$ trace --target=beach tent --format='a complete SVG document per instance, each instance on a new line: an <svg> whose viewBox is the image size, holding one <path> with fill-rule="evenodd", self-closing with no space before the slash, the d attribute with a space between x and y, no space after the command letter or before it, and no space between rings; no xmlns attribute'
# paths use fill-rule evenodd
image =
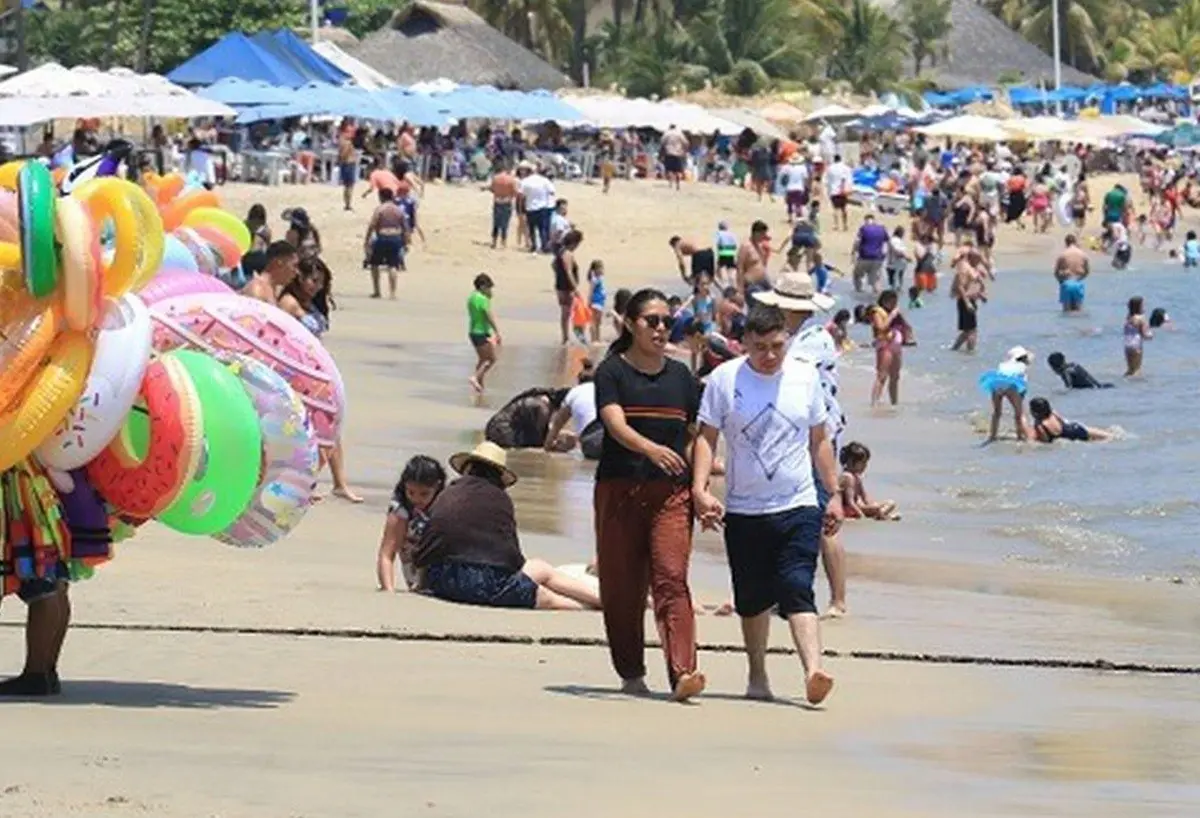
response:
<svg viewBox="0 0 1200 818"><path fill-rule="evenodd" d="M918 127L916 131L932 137L946 137L968 141L983 142L1001 142L1010 138L1009 134L997 119L968 114L951 118L931 125Z"/></svg>
<svg viewBox="0 0 1200 818"><path fill-rule="evenodd" d="M1163 132L1154 137L1154 141L1159 145L1178 149L1187 148L1193 148L1200 145L1200 127L1193 123L1186 123Z"/></svg>
<svg viewBox="0 0 1200 818"><path fill-rule="evenodd" d="M245 80L235 77L228 77L197 91L200 96L235 106L250 106L274 104L287 104L295 98L294 90L270 85L264 82L252 80Z"/></svg>
<svg viewBox="0 0 1200 818"><path fill-rule="evenodd" d="M802 122L818 122L822 120L847 120L858 116L858 112L847 107L837 104L831 104L818 109L803 118Z"/></svg>
<svg viewBox="0 0 1200 818"><path fill-rule="evenodd" d="M316 52L306 43L289 30L281 29L273 31L264 31L254 34L250 39L258 46L312 81L338 85L346 83L351 79L350 75Z"/></svg>
<svg viewBox="0 0 1200 818"><path fill-rule="evenodd" d="M312 46L313 50L334 65L348 74L353 82L360 87L370 90L392 87L396 84L383 74L345 51L333 42L321 40Z"/></svg>
<svg viewBox="0 0 1200 818"><path fill-rule="evenodd" d="M757 114L764 119L787 124L794 124L802 122L805 116L805 112L795 106L785 102L775 102L758 109Z"/></svg>
<svg viewBox="0 0 1200 818"><path fill-rule="evenodd" d="M1001 126L1010 134L1012 138L1030 142L1068 140L1072 141L1070 135L1073 128L1073 123L1053 116L1018 118L1001 121Z"/></svg>
<svg viewBox="0 0 1200 818"><path fill-rule="evenodd" d="M294 88L304 85L315 78L274 56L240 32L231 32L200 53L194 56L171 71L167 76L171 81L184 86L207 86L227 77L235 77L245 80L259 80L275 86Z"/></svg>
<svg viewBox="0 0 1200 818"><path fill-rule="evenodd" d="M753 131L760 136L772 138L787 139L788 132L752 109L746 108L715 108L709 110L713 115L722 119Z"/></svg>

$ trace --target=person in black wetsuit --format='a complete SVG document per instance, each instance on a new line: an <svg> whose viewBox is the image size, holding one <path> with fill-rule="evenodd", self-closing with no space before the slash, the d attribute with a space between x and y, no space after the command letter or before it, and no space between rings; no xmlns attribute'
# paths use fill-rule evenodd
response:
<svg viewBox="0 0 1200 818"><path fill-rule="evenodd" d="M1080 364L1066 361L1065 356L1060 352L1055 352L1048 355L1047 362L1052 371L1059 375L1068 389L1105 389L1114 387L1112 383L1101 383Z"/></svg>

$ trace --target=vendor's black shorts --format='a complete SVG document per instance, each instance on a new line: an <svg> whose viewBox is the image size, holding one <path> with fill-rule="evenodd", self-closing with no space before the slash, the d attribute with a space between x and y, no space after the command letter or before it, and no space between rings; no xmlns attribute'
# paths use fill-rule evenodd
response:
<svg viewBox="0 0 1200 818"><path fill-rule="evenodd" d="M976 310L969 301L961 298L957 300L957 326L959 332L972 332L976 331L978 326Z"/></svg>
<svg viewBox="0 0 1200 818"><path fill-rule="evenodd" d="M668 155L664 157L664 167L667 174L683 174L685 167L684 157Z"/></svg>
<svg viewBox="0 0 1200 818"><path fill-rule="evenodd" d="M373 243L370 264L375 267L384 267L390 269L404 269L404 239L399 236L377 236Z"/></svg>
<svg viewBox="0 0 1200 818"><path fill-rule="evenodd" d="M716 258L713 249L706 249L695 252L691 257L691 276L693 283L697 282L701 274L706 274L711 278L715 276L716 270Z"/></svg>
<svg viewBox="0 0 1200 818"><path fill-rule="evenodd" d="M823 524L823 514L818 506L804 506L780 512L758 515L726 514L724 524L725 545L733 584L735 609L739 616L752 617L777 606L779 614L784 617L799 613L816 613L813 588Z"/></svg>

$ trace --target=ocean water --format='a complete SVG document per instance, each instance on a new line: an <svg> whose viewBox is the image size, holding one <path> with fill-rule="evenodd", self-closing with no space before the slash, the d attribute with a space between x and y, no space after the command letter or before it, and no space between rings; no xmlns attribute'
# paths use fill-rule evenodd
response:
<svg viewBox="0 0 1200 818"><path fill-rule="evenodd" d="M1001 269L980 315L980 345L974 356L948 350L956 334L954 305L948 296L948 276L923 309L908 313L921 345L906 354L906 368L916 379L905 386L920 408L906 408L937 424L938 434L910 437L900 442L908 469L888 478L899 482L898 490L923 498L920 517L947 532L940 540L966 557L995 557L997 547L1005 559L1107 574L1200 581L1200 388L1200 276L1177 265L1165 265L1160 255L1143 251L1127 271L1113 271L1106 260L1095 261L1083 313L1066 316L1060 312L1050 254L1041 264L1025 261L1026 269ZM1110 443L1016 443L1009 409L1001 428L1005 440L983 447L991 404L975 384L979 375L999 363L1007 349L1019 344L1035 351L1028 397L1044 396L1065 419L1118 430L1118 439ZM1122 329L1130 296L1143 295L1147 314L1155 307L1166 307L1173 324L1146 343L1142 376L1125 380ZM1100 380L1117 384L1107 390L1067 390L1045 362L1054 350L1083 365Z"/></svg>

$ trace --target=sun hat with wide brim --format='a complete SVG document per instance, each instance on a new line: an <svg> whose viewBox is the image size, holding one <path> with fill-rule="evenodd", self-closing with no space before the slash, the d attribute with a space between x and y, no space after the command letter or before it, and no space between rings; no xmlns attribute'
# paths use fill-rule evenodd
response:
<svg viewBox="0 0 1200 818"><path fill-rule="evenodd" d="M489 441L483 441L473 451L456 453L449 458L449 464L456 473L461 474L469 463L476 462L490 466L499 470L504 487L510 487L518 481L517 475L507 467L505 450L499 446Z"/></svg>
<svg viewBox="0 0 1200 818"><path fill-rule="evenodd" d="M1024 359L1027 361L1032 359L1034 356L1033 352L1021 346L1015 346L1007 351L1005 359L1008 362L1015 362Z"/></svg>
<svg viewBox="0 0 1200 818"><path fill-rule="evenodd" d="M797 271L779 274L771 291L754 293L754 300L761 304L778 307L785 310L813 312L830 310L836 303L836 299L817 292L808 273Z"/></svg>

